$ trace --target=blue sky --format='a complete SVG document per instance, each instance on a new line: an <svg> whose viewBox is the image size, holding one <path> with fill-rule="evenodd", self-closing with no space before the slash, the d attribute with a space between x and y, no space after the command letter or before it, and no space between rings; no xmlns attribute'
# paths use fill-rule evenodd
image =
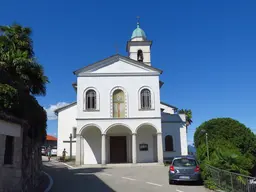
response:
<svg viewBox="0 0 256 192"><path fill-rule="evenodd" d="M79 68L114 54L117 46L120 54L126 55L125 46L136 26L136 15L141 16L141 26L145 31L149 39L153 40L152 53L152 65L164 71L160 79L165 82L161 90L161 100L181 108L187 108L192 110L194 123L189 127L189 142L192 142L195 129L204 121L217 117L229 117L234 118L245 124L256 132L256 116L254 112L256 105L256 24L256 1L216 0L187 0L157 1L153 3L144 0L136 1L99 0L89 1L76 0L70 1L49 0L37 1L33 0L21 1L8 0L1 2L0 25L7 25L16 22L32 28L35 52L38 59L45 69L45 73L50 79L51 83L47 85L47 96L38 98L40 102L49 112L62 102L70 103L75 100L75 93L71 85L76 79L72 72ZM57 132L57 120L48 120L48 131L51 135Z"/></svg>

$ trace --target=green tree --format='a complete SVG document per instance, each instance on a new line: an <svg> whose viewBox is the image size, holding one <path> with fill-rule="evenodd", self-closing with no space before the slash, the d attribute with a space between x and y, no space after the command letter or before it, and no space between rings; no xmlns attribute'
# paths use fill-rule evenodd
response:
<svg viewBox="0 0 256 192"><path fill-rule="evenodd" d="M41 139L45 138L46 128L46 122L47 120L46 113L36 100L34 96L39 95L46 95L46 84L49 82L47 77L44 74L43 67L37 61L34 55L32 38L30 37L32 29L16 24L9 26L0 26L0 98L0 110L11 114L19 118L26 120L30 126L29 133L31 137L37 137Z"/></svg>
<svg viewBox="0 0 256 192"><path fill-rule="evenodd" d="M241 123L233 119L229 118L216 118L205 122L198 127L195 132L194 137L195 146L197 149L197 157L203 164L205 163L210 164L216 167L234 172L245 174L249 174L250 171L256 159L255 157L256 147L256 138L251 130ZM206 147L204 134L202 130L206 131L208 134L209 151L210 157L210 162L207 161L206 154Z"/></svg>
<svg viewBox="0 0 256 192"><path fill-rule="evenodd" d="M7 83L12 86L29 94L36 95L46 95L46 83L49 83L48 78L44 74L43 66L39 64L34 56L32 40L30 37L31 33L31 29L15 24L11 26L0 26L1 35L0 38L0 68L2 76L0 78L0 83Z"/></svg>
<svg viewBox="0 0 256 192"><path fill-rule="evenodd" d="M189 125L190 126L191 125L193 121L192 120L192 111L189 109L181 109L177 111L179 112L177 113L181 114L185 114L186 118L186 131Z"/></svg>

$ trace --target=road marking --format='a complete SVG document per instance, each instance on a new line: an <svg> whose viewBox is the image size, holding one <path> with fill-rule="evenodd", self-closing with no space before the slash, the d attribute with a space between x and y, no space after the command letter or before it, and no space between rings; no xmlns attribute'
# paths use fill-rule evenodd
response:
<svg viewBox="0 0 256 192"><path fill-rule="evenodd" d="M177 192L185 192L178 189L176 189Z"/></svg>
<svg viewBox="0 0 256 192"><path fill-rule="evenodd" d="M122 177L123 179L132 180L132 181L137 180L132 178L126 177Z"/></svg>
<svg viewBox="0 0 256 192"><path fill-rule="evenodd" d="M100 174L109 176L113 176L111 174L105 173L101 173Z"/></svg>
<svg viewBox="0 0 256 192"><path fill-rule="evenodd" d="M47 173L43 171L42 171L49 179L49 184L47 188L46 188L44 192L49 192L51 189L53 185L53 180L51 176Z"/></svg>
<svg viewBox="0 0 256 192"><path fill-rule="evenodd" d="M75 175L94 175L94 173L75 173Z"/></svg>
<svg viewBox="0 0 256 192"><path fill-rule="evenodd" d="M74 168L74 167L65 163L63 163L64 165L72 169Z"/></svg>
<svg viewBox="0 0 256 192"><path fill-rule="evenodd" d="M154 183L148 182L145 183L157 186L162 187L162 185Z"/></svg>

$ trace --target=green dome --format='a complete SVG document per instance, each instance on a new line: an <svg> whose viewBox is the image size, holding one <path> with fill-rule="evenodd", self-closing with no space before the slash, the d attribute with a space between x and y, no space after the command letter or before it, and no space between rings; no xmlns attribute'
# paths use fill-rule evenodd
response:
<svg viewBox="0 0 256 192"><path fill-rule="evenodd" d="M137 23L137 28L133 31L131 39L138 37L142 37L142 38L146 39L146 35L144 31L140 28L139 23Z"/></svg>

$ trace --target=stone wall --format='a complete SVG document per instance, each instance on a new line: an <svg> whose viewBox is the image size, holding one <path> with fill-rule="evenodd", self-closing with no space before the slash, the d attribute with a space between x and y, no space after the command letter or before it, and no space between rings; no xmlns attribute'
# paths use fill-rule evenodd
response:
<svg viewBox="0 0 256 192"><path fill-rule="evenodd" d="M5 141L6 135L0 133L0 191L7 192L16 192L20 191L33 192L35 188L39 182L39 177L41 174L42 163L41 154L41 143L36 142L29 138L28 135L27 128L20 130L20 137L14 137L14 150L13 165L4 165ZM5 122L9 125L0 124L0 128L1 130L10 126L10 122ZM0 120L2 123L4 121Z"/></svg>
<svg viewBox="0 0 256 192"><path fill-rule="evenodd" d="M21 127L16 124L13 124L14 125L17 127L16 128L11 131L13 132L9 133L8 134L8 130L6 130L6 134L10 136L14 136L14 140L13 159L13 163L11 164L4 164L5 148L6 148L5 144L7 135L3 134L5 128L6 129L13 125L11 124L13 123L5 122L1 120L0 129L1 127L0 140L0 191L13 191L12 189L15 187L20 188L21 186L21 179L22 175L21 171L22 165L22 131Z"/></svg>
<svg viewBox="0 0 256 192"><path fill-rule="evenodd" d="M37 143L28 137L26 132L24 132L23 146L22 165L22 187L23 191L34 191L34 188L38 185L41 172L42 165L41 150L41 143Z"/></svg>

